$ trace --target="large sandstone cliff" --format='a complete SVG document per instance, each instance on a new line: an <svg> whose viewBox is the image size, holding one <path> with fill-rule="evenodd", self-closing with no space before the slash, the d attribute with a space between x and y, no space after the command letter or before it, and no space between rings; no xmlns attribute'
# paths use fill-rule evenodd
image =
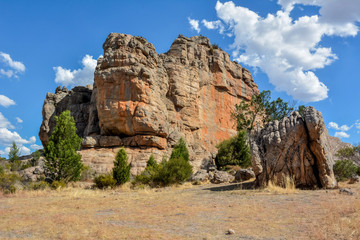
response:
<svg viewBox="0 0 360 240"><path fill-rule="evenodd" d="M94 86L79 89L75 88L70 91L58 89L55 94L48 94L43 106L43 120L39 135L42 142L45 145L54 125L53 117L66 109L70 110L75 119L78 129L78 134L84 138L82 153L84 162L101 172L111 169L116 152L120 146L125 146L131 162L132 174L137 174L144 168L151 152L159 161L164 154L168 155L176 142L183 136L189 147L191 164L197 169L211 162L216 152L216 144L235 134L235 123L230 116L235 104L242 100L249 100L253 94L259 93L249 71L232 61L227 53L211 45L208 38L200 36L188 38L181 35L174 41L169 51L162 54L157 54L154 46L143 38L124 34L110 33L104 44L104 57L99 59L95 73Z"/></svg>

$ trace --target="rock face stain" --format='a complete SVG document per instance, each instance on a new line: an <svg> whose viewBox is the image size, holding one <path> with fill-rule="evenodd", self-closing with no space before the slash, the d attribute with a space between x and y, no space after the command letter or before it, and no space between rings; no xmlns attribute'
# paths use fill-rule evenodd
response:
<svg viewBox="0 0 360 240"><path fill-rule="evenodd" d="M101 172L112 168L114 153L120 146L124 146L129 153L133 174L139 173L144 168L151 153L156 153L159 162L164 154L169 156L172 148L182 136L185 140L189 148L191 164L197 169L211 162L217 151L215 146L221 141L235 134L235 121L230 117L235 105L242 100L246 101L259 92L257 87L252 78L250 72L231 60L229 55L220 49L214 49L208 38L200 36L188 38L181 35L174 41L167 53L157 54L154 46L143 38L124 34L111 33L103 44L104 58L99 58L94 75L94 86L88 88L90 92L86 103L82 103L86 108L80 110L86 113L83 118L75 118L76 124L84 127L78 132L84 139L82 153L84 162ZM61 90L45 99L43 110L43 121L39 135L43 144L47 143L48 137L54 126L51 122L54 116L60 113L59 105L50 99L63 99L69 94ZM72 111L74 103L62 105L61 110L69 109L74 117L77 113Z"/></svg>

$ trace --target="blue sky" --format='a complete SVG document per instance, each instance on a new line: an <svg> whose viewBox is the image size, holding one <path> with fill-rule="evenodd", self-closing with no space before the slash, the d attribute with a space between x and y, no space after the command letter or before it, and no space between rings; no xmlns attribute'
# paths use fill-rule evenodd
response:
<svg viewBox="0 0 360 240"><path fill-rule="evenodd" d="M360 75L358 68L360 60L360 1L350 0L242 0L235 1L193 0L170 1L166 0L93 1L10 1L0 0L0 155L5 156L10 143L15 140L22 148L22 153L26 154L35 150L41 145L38 136L39 128L42 120L41 109L47 92L53 92L58 85L72 86L91 82L96 59L103 53L102 45L109 33L116 32L145 37L149 42L153 43L158 53L166 52L179 33L189 37L200 34L209 37L212 43L216 43L236 60L251 71L256 82L261 90L271 90L273 98L281 97L288 101L297 100L298 104L311 105L322 112L331 136L340 136L344 142L360 143L360 109L359 105Z"/></svg>

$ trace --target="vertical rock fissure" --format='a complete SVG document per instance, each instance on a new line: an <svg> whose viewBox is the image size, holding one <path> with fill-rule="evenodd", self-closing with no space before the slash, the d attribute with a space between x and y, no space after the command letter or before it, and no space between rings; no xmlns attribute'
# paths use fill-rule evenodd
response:
<svg viewBox="0 0 360 240"><path fill-rule="evenodd" d="M310 132L307 126L305 119L303 119L303 123L307 138L307 146L311 155L312 156L314 160L314 164L310 166L312 166L313 174L316 180L317 187L322 188L326 186L322 186L319 173L318 164L318 160L316 156L313 152L311 148L311 143L312 141L310 137Z"/></svg>

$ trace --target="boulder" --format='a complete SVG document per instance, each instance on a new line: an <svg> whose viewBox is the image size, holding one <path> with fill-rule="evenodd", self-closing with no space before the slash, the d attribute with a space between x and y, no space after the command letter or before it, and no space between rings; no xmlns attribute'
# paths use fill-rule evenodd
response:
<svg viewBox="0 0 360 240"><path fill-rule="evenodd" d="M241 169L236 172L235 177L235 181L239 182L246 181L252 178L255 178L255 175L252 169L251 168L249 169Z"/></svg>
<svg viewBox="0 0 360 240"><path fill-rule="evenodd" d="M338 186L334 176L333 169L334 160L330 149L328 132L325 126L321 113L317 111L312 107L306 107L302 116L296 111L289 116L279 121L274 121L269 123L263 128L258 128L252 131L250 135L250 143L252 155L252 167L256 176L256 181L258 186L266 186L269 181L279 185L284 185L286 178L289 177L294 180L296 187L305 188L334 188Z"/></svg>
<svg viewBox="0 0 360 240"><path fill-rule="evenodd" d="M191 176L190 181L198 181L203 182L209 179L209 175L207 171L208 170L201 169L195 173Z"/></svg>
<svg viewBox="0 0 360 240"><path fill-rule="evenodd" d="M38 181L44 172L44 169L42 167L38 166L33 166L35 167L30 167L23 170L19 171L19 175L26 181L31 181L33 182Z"/></svg>
<svg viewBox="0 0 360 240"><path fill-rule="evenodd" d="M234 180L234 177L227 172L225 171L218 171L218 170L214 172L214 175L212 179L211 178L211 182L217 184L221 183L225 183L230 182Z"/></svg>

